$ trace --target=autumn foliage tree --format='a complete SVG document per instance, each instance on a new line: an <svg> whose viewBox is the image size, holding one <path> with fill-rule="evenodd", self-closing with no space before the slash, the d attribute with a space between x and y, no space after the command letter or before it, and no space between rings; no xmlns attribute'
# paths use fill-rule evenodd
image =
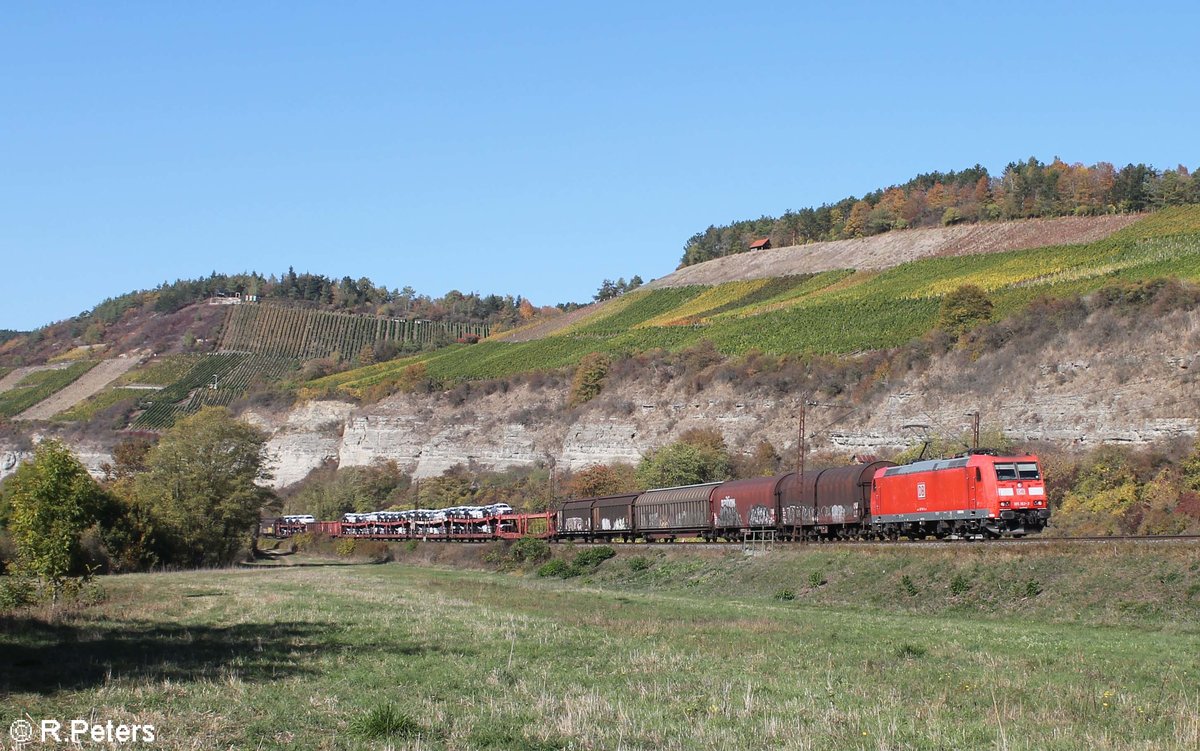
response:
<svg viewBox="0 0 1200 751"><path fill-rule="evenodd" d="M570 395L570 404L575 405L586 403L600 394L603 389L611 364L609 356L603 353L593 352L583 357L576 371L572 381Z"/></svg>
<svg viewBox="0 0 1200 751"><path fill-rule="evenodd" d="M568 482L566 489L568 498L576 498L600 497L631 492L639 489L634 467L627 464L618 463L610 465L592 465L574 473Z"/></svg>
<svg viewBox="0 0 1200 751"><path fill-rule="evenodd" d="M962 285L944 297L940 305L937 323L938 327L954 335L959 335L989 320L993 309L993 304L984 290L974 285Z"/></svg>

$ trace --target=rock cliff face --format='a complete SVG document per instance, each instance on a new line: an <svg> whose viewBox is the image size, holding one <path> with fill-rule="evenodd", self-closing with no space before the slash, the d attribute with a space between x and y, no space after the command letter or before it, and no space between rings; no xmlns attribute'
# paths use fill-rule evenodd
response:
<svg viewBox="0 0 1200 751"><path fill-rule="evenodd" d="M957 434L970 428L969 412L980 411L985 429L999 429L1019 441L1049 441L1086 449L1103 442L1142 444L1195 435L1200 425L1200 311L1178 312L1156 319L1150 331L1143 322L1101 311L1078 328L1044 341L1021 340L978 356L958 350L938 358L919 371L895 375L873 398L850 409L811 408L808 425L812 450L852 454L885 452L908 446L926 433ZM764 438L786 457L796 456L799 394L762 394L734 384L719 384L694 394L682 383L650 382L648 378L611 384L593 404L568 409L565 389L520 387L472 399L457 407L438 396L398 395L378 404L358 406L336 400L300 404L286 413L248 412L243 417L271 433L269 444L277 486L292 484L327 460L351 467L389 458L417 476L433 476L456 464L498 469L542 464L567 470L616 461L636 463L646 451L669 442L691 427L718 427L734 450L750 450ZM0 444L0 475L9 474L28 449ZM102 448L80 445L81 458L95 473L108 457Z"/></svg>

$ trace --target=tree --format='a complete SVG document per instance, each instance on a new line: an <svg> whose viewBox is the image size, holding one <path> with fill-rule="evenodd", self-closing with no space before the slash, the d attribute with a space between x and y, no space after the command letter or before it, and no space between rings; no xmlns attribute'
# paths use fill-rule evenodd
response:
<svg viewBox="0 0 1200 751"><path fill-rule="evenodd" d="M742 479L770 476L778 473L782 463L782 459L773 444L764 439L756 445L751 453L738 457L735 461L735 475Z"/></svg>
<svg viewBox="0 0 1200 751"><path fill-rule="evenodd" d="M616 283L609 279L604 279L601 286L593 297L596 302L600 302L617 297L621 292Z"/></svg>
<svg viewBox="0 0 1200 751"><path fill-rule="evenodd" d="M283 511L289 514L311 514L320 519L336 519L348 512L365 512L386 508L396 502L411 486L411 478L401 472L395 461L379 458L372 465L347 467L339 469L333 464L317 468L306 477L300 488L284 502Z"/></svg>
<svg viewBox="0 0 1200 751"><path fill-rule="evenodd" d="M604 353L593 352L585 356L581 361L572 380L570 403L576 405L586 403L601 393L611 364L610 358Z"/></svg>
<svg viewBox="0 0 1200 751"><path fill-rule="evenodd" d="M993 305L990 299L982 289L974 285L963 285L947 295L942 300L937 321L938 327L954 335L959 335L990 319Z"/></svg>
<svg viewBox="0 0 1200 751"><path fill-rule="evenodd" d="M573 498L599 497L631 492L637 489L637 482L634 468L627 464L618 464L609 465L592 465L573 474L567 485L567 496Z"/></svg>
<svg viewBox="0 0 1200 751"><path fill-rule="evenodd" d="M853 204L848 218L842 230L842 237L849 238L861 237L865 234L871 207L866 201L860 200Z"/></svg>
<svg viewBox="0 0 1200 751"><path fill-rule="evenodd" d="M64 578L79 571L81 564L80 537L85 529L91 525L102 502L103 492L84 467L62 443L54 440L46 440L39 444L32 460L21 465L9 481L6 488L10 510L9 526L17 552L18 566L53 587L56 600Z"/></svg>
<svg viewBox="0 0 1200 751"><path fill-rule="evenodd" d="M150 508L159 520L166 544L164 562L196 567L228 564L249 541L260 510L271 497L270 491L257 483L271 478L264 466L266 436L261 431L235 419L226 408L208 407L182 420L164 434L158 443L146 456L146 471L135 480L135 496Z"/></svg>
<svg viewBox="0 0 1200 751"><path fill-rule="evenodd" d="M730 457L724 449L723 440L719 450L713 445L700 445L681 440L648 454L639 464L636 475L639 486L646 488L660 488L728 480L732 473Z"/></svg>

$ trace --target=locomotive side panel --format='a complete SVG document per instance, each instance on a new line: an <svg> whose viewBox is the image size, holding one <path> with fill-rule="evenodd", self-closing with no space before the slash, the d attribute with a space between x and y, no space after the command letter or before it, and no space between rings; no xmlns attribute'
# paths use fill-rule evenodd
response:
<svg viewBox="0 0 1200 751"><path fill-rule="evenodd" d="M897 522L986 517L988 511L976 508L976 494L968 483L968 477L974 473L965 466L920 468L919 464L909 465L917 470L892 474L886 470L876 483L879 489L877 507L874 511L875 521Z"/></svg>

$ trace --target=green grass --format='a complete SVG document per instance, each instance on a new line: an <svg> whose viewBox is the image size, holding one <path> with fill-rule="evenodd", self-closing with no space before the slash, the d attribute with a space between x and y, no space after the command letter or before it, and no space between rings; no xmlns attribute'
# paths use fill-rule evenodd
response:
<svg viewBox="0 0 1200 751"><path fill-rule="evenodd" d="M0 665L0 690L7 716L83 717L155 724L159 748L634 749L1184 749L1200 744L1200 643L1195 604L1157 611L1163 588L1195 585L1196 553L1139 554L1127 565L1106 551L1064 567L1071 576L1084 576L1088 566L1105 560L1117 587L1137 565L1180 568L1183 574L1138 597L1151 608L1120 610L1101 620L1071 607L1092 597L1046 575L1037 595L1028 594L1029 569L1064 571L1058 554L966 553L882 552L844 577L844 549L787 551L756 558L663 554L642 546L603 563L595 574L567 581L400 565L303 567L122 576L104 579L108 602L52 617L6 614L0 621L6 659ZM967 595L942 592L926 575L986 562L995 566L972 579ZM865 596L851 597L850 583L881 570ZM901 576L908 576L921 597L895 594ZM1016 607L986 605L995 586ZM796 593L794 599L776 599L782 581ZM752 573L765 580L747 588Z"/></svg>
<svg viewBox="0 0 1200 751"><path fill-rule="evenodd" d="M17 415L54 394L76 380L96 365L100 361L80 361L63 368L38 371L26 375L14 388L0 394L0 415L12 417Z"/></svg>

